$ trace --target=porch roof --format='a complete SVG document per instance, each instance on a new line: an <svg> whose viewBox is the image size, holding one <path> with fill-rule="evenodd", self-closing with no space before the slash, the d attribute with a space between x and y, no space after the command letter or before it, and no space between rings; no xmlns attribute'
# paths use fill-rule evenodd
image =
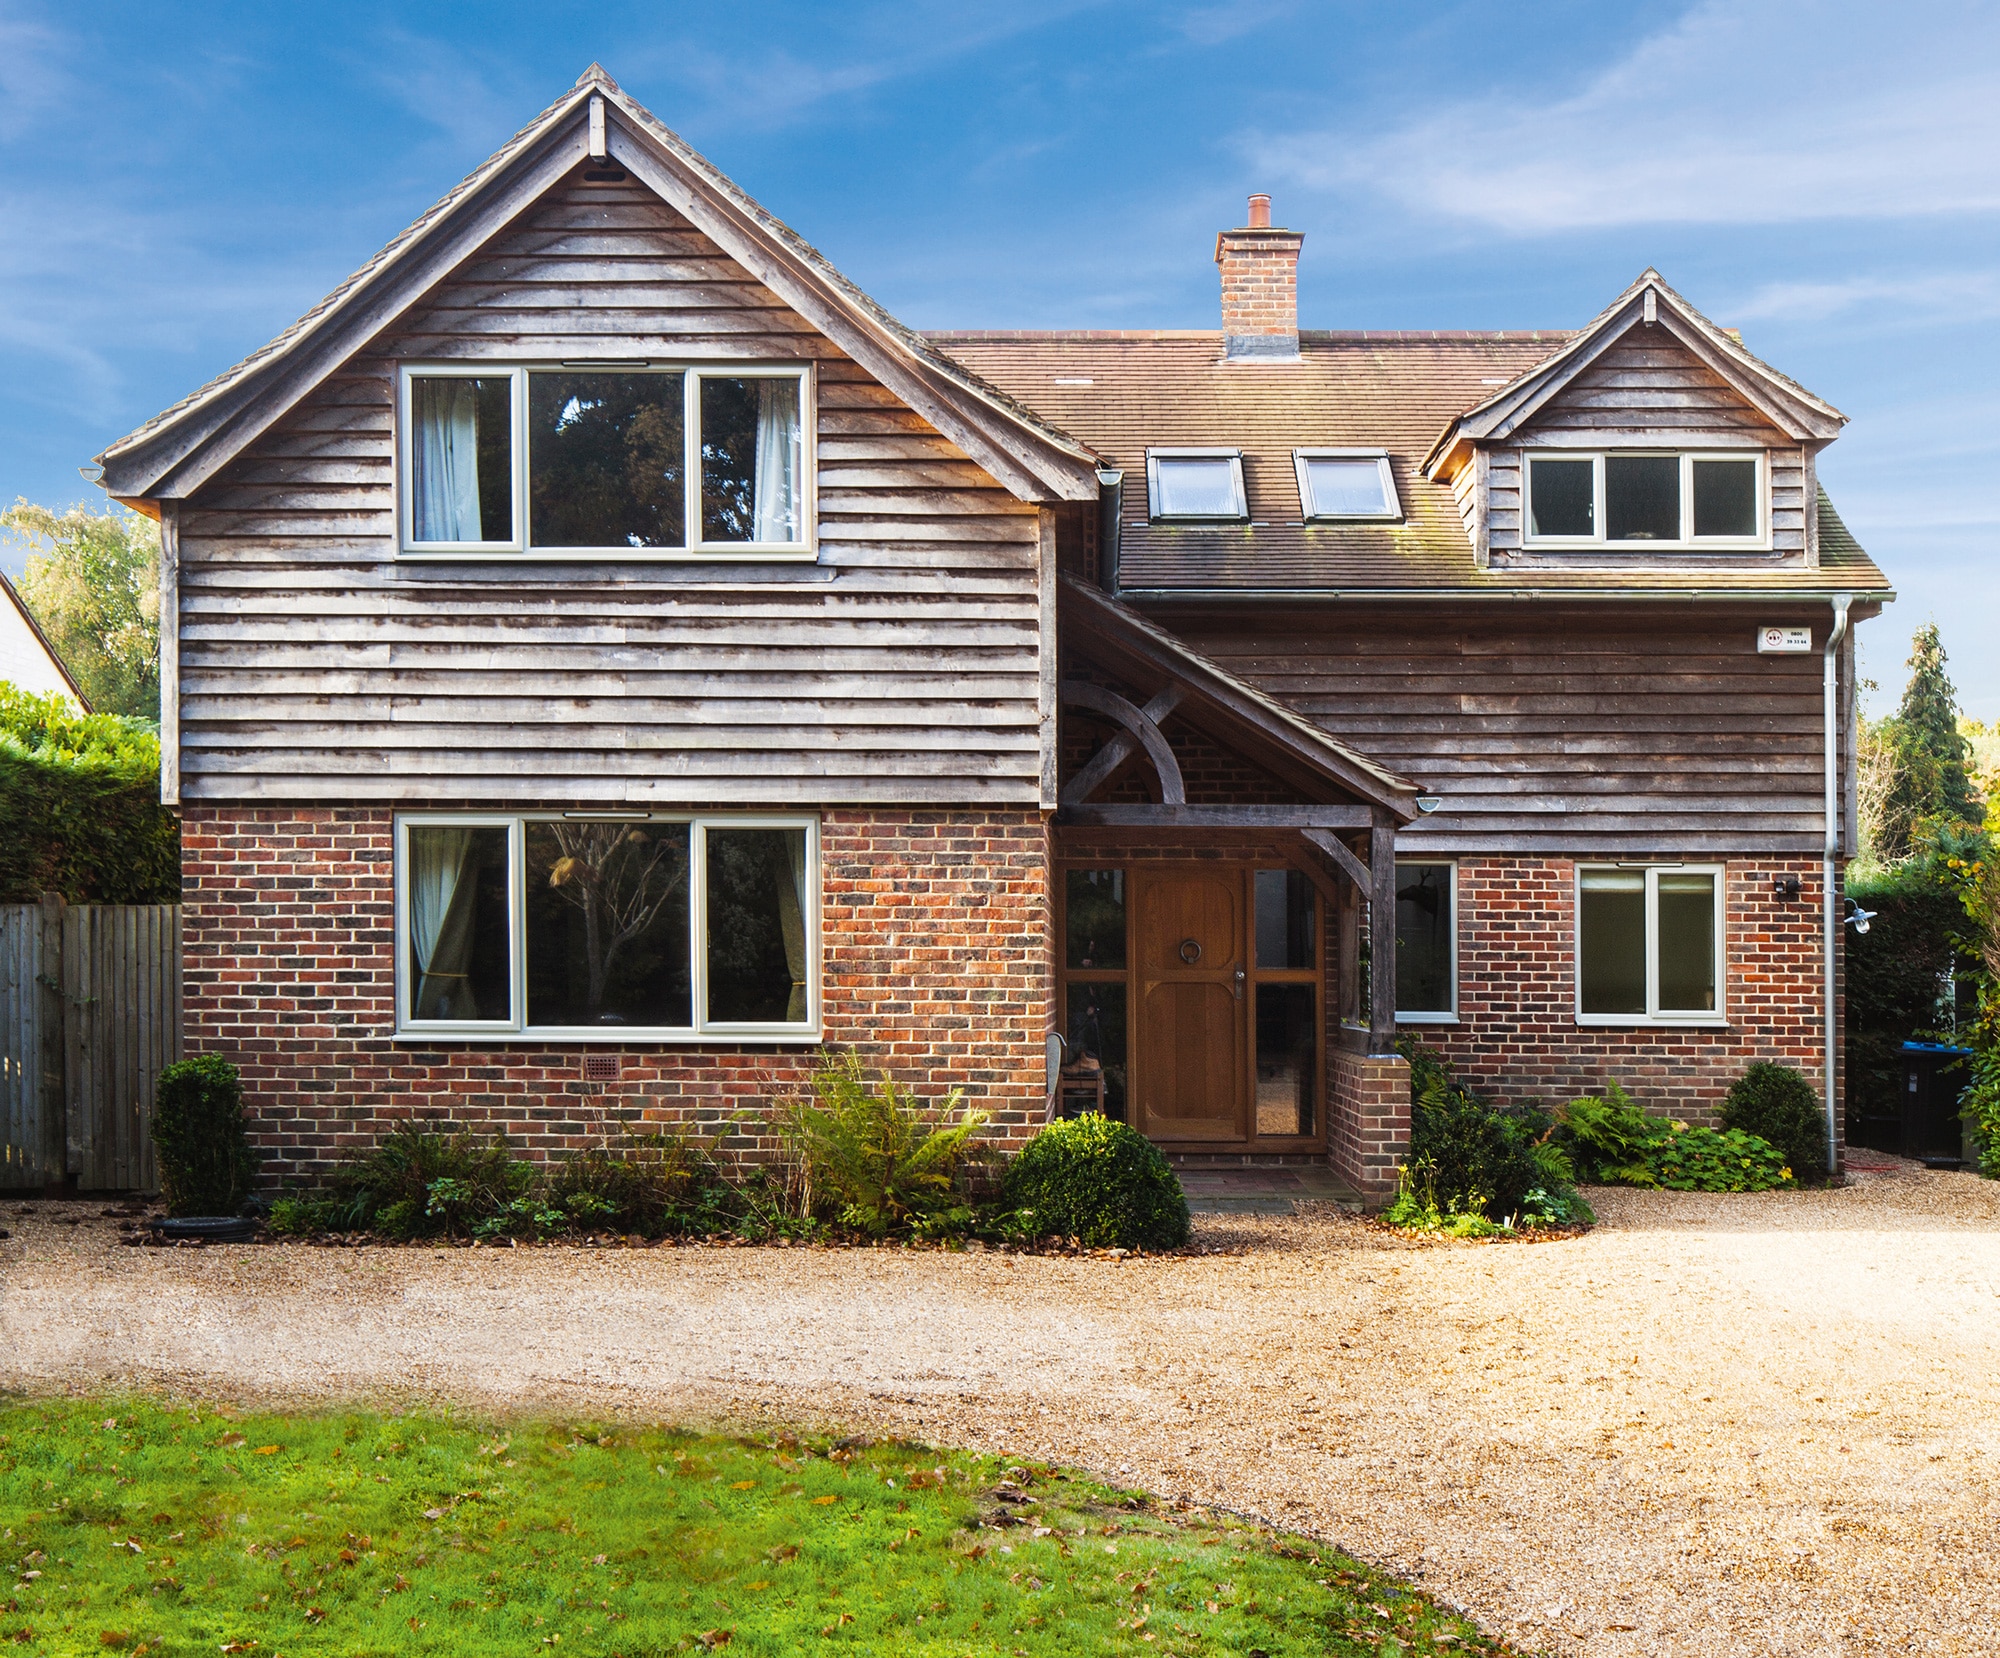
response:
<svg viewBox="0 0 2000 1658"><path fill-rule="evenodd" d="M1063 576L1059 587L1058 616L1066 650L1073 646L1099 666L1149 690L1173 687L1179 694L1175 715L1233 746L1300 789L1303 800L1351 802L1384 809L1402 824L1416 818L1419 785L1345 744L1282 703L1237 678L1135 610L1072 576Z"/></svg>

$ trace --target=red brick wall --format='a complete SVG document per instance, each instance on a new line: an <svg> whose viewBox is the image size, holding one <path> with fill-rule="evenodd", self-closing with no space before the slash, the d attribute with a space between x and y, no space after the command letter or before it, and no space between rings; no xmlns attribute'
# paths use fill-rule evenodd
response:
<svg viewBox="0 0 2000 1658"><path fill-rule="evenodd" d="M1730 1086L1752 1060L1772 1060L1801 1069L1818 1091L1823 1085L1822 866L1816 861L1774 859L1725 863L1726 1028L1620 1028L1577 1025L1575 1018L1575 863L1562 859L1464 859L1458 869L1460 1023L1454 1026L1404 1025L1404 1032L1443 1052L1474 1090L1497 1101L1555 1103L1588 1093L1600 1095L1611 1078L1645 1106L1692 1121L1709 1121ZM1795 874L1802 885L1799 899L1784 903L1773 897L1772 876Z"/></svg>
<svg viewBox="0 0 2000 1658"><path fill-rule="evenodd" d="M1327 1124L1328 1162L1375 1206L1385 1205L1395 1194L1400 1166L1408 1154L1410 1126L1410 1066L1401 1056L1366 1056L1352 1053L1337 1042L1329 1051L1327 1067L1328 1119Z"/></svg>
<svg viewBox="0 0 2000 1658"><path fill-rule="evenodd" d="M395 1041L391 810L385 809L188 807L182 816L186 1051L218 1053L241 1067L268 1181L311 1177L406 1118L507 1134L530 1156L573 1150L627 1126L720 1125L739 1112L759 1112L813 1062L813 1047L560 1045L521 1036L505 1041ZM851 1046L933 1099L962 1086L968 1103L993 1115L993 1136L1024 1139L1039 1124L1051 985L1047 832L1037 812L995 808L969 811L831 810L822 815L824 1024L828 1046ZM619 1054L617 1082L585 1082L584 1055ZM747 1126L731 1143L752 1151L759 1137Z"/></svg>

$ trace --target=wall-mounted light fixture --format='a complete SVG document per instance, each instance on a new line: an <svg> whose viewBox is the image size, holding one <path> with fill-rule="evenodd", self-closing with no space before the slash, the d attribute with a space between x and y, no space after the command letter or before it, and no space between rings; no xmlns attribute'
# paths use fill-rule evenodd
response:
<svg viewBox="0 0 2000 1658"><path fill-rule="evenodd" d="M1777 874L1772 877L1773 898L1780 902L1797 902L1801 894L1801 880L1796 874Z"/></svg>
<svg viewBox="0 0 2000 1658"><path fill-rule="evenodd" d="M1862 908L1852 897L1845 900L1851 908L1845 918L1846 924L1853 927L1857 934L1865 935L1869 932L1871 923L1877 912L1872 912Z"/></svg>
<svg viewBox="0 0 2000 1658"><path fill-rule="evenodd" d="M1443 805L1442 797L1435 795L1419 795L1415 797L1414 803L1419 813L1426 815L1436 812Z"/></svg>

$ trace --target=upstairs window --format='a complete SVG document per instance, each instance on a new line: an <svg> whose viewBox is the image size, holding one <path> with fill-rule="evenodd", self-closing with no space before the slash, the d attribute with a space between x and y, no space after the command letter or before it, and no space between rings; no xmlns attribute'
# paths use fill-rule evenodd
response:
<svg viewBox="0 0 2000 1658"><path fill-rule="evenodd" d="M1230 449L1161 449L1147 451L1148 493L1152 518L1157 521L1240 522L1248 519L1241 453Z"/></svg>
<svg viewBox="0 0 2000 1658"><path fill-rule="evenodd" d="M1527 545L1553 547L1611 547L1626 551L1751 549L1767 544L1761 456L1732 454L1587 453L1565 451L1528 454L1525 463Z"/></svg>
<svg viewBox="0 0 2000 1658"><path fill-rule="evenodd" d="M524 552L560 557L797 556L810 554L809 435L804 417L809 379L804 368L647 366L421 367L404 370L402 408L403 538L407 551L429 554Z"/></svg>
<svg viewBox="0 0 2000 1658"><path fill-rule="evenodd" d="M1388 456L1378 450L1313 449L1293 451L1303 517L1308 521L1394 521L1402 516Z"/></svg>

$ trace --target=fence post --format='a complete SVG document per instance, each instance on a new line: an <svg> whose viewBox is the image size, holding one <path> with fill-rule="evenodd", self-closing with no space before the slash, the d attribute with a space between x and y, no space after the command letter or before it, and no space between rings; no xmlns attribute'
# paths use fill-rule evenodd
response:
<svg viewBox="0 0 2000 1658"><path fill-rule="evenodd" d="M44 1172L44 1190L53 1196L66 1188L67 1150L66 1022L63 989L63 944L65 903L60 893L46 892L41 897L36 977L40 1106L38 1160Z"/></svg>

